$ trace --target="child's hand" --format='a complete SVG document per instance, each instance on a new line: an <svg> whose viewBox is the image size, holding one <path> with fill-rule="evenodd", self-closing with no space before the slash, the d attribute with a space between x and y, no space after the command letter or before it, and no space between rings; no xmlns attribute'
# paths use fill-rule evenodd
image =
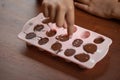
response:
<svg viewBox="0 0 120 80"><path fill-rule="evenodd" d="M115 10L118 9L120 11L120 5L119 8L115 6L118 4L118 0L103 0L105 1L101 0L76 0L79 2L75 2L75 6L90 13L95 15L98 16L106 18L115 18L115 15L119 17L120 19L120 12L119 14L118 16L118 11L116 14Z"/></svg>
<svg viewBox="0 0 120 80"><path fill-rule="evenodd" d="M68 32L68 36L69 34L71 36L73 32L74 18L74 9L73 0L43 0L43 1L42 5L44 9L43 14L44 12L45 17L50 17L50 19L51 21L56 23L57 26L62 27L62 26L66 28L67 28Z"/></svg>

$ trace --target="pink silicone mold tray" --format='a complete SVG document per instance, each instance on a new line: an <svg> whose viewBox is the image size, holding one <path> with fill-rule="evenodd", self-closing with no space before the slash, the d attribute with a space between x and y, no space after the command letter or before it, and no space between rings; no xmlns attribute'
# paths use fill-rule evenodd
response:
<svg viewBox="0 0 120 80"><path fill-rule="evenodd" d="M72 62L77 64L82 67L90 69L94 67L96 63L100 61L100 60L104 58L107 53L112 42L113 41L109 38L97 33L81 27L76 25L74 25L74 33L71 39L67 35L67 30L63 28L59 28L54 24L50 22L49 23L49 19L45 18L41 12L37 17L35 17L30 20L24 25L23 30L19 33L18 37L26 42L39 48L47 51L53 54L63 58L64 59Z"/></svg>

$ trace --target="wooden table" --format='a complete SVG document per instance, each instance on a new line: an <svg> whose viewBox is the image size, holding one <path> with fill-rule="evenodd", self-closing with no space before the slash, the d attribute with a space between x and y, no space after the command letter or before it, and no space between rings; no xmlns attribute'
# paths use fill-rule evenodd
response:
<svg viewBox="0 0 120 80"><path fill-rule="evenodd" d="M22 41L17 38L18 33L20 32L24 23L33 17L37 15L40 11L40 5L39 1L33 0L0 0L0 80L120 80L120 21L118 20L107 20L97 17L91 15L85 12L76 9L75 12L76 19L75 24L79 25L91 30L109 37L113 40L113 42L108 53L106 57L96 65L93 69L87 70L80 69L78 66L72 63L68 63L63 60L61 60L61 58L51 56L45 52L41 52L37 49L33 47L27 48L25 42Z"/></svg>

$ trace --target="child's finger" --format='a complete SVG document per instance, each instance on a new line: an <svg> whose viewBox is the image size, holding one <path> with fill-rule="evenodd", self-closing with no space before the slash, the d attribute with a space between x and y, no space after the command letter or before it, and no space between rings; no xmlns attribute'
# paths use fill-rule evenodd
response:
<svg viewBox="0 0 120 80"><path fill-rule="evenodd" d="M50 18L52 22L55 22L56 11L56 7L52 5L50 8Z"/></svg>
<svg viewBox="0 0 120 80"><path fill-rule="evenodd" d="M74 8L72 8L68 10L66 16L67 27L68 35L71 36L72 36L73 32L74 19Z"/></svg>
<svg viewBox="0 0 120 80"><path fill-rule="evenodd" d="M47 16L48 18L49 14L48 4L43 4L45 3L42 4L43 8L43 13L46 18Z"/></svg>
<svg viewBox="0 0 120 80"><path fill-rule="evenodd" d="M67 24L65 20L63 26L65 28L67 28Z"/></svg>
<svg viewBox="0 0 120 80"><path fill-rule="evenodd" d="M65 19L65 10L62 9L64 8L59 7L58 11L57 9L56 20L56 24L58 27L62 27L64 23Z"/></svg>

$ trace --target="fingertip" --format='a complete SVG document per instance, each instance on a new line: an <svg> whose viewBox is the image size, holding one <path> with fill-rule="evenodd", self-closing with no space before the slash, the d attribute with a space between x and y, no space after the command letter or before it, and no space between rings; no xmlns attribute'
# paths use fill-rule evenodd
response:
<svg viewBox="0 0 120 80"><path fill-rule="evenodd" d="M67 30L69 37L72 37L74 30L72 29L74 29L73 25L71 25L67 27Z"/></svg>
<svg viewBox="0 0 120 80"><path fill-rule="evenodd" d="M63 28L67 29L67 25L66 20L63 25Z"/></svg>
<svg viewBox="0 0 120 80"><path fill-rule="evenodd" d="M64 25L60 23L61 22L56 22L57 27L62 27Z"/></svg>

